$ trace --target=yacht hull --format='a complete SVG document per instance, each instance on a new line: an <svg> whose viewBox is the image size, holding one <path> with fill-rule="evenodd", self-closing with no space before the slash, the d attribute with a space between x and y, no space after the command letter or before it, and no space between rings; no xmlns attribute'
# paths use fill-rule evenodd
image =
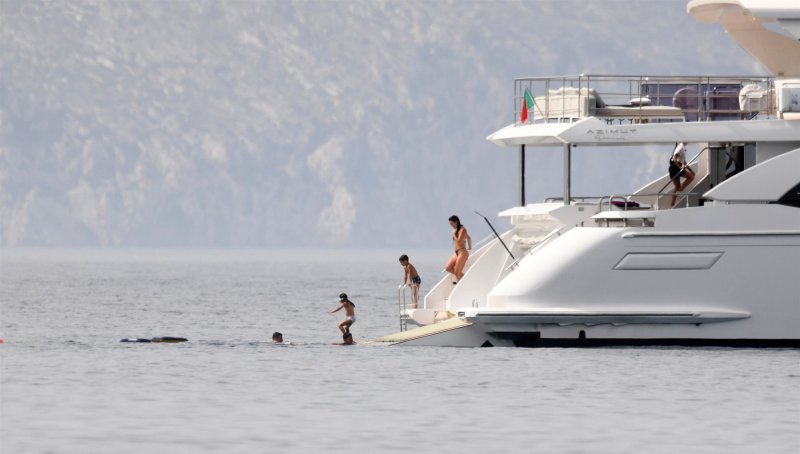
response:
<svg viewBox="0 0 800 454"><path fill-rule="evenodd" d="M735 325L724 327L730 337L710 337L701 324L688 326L665 326L661 324L642 324L631 326L591 326L583 324L563 326L555 325L534 324L526 325L519 322L515 328L508 327L501 331L495 331L477 323L465 323L463 327L421 336L412 336L402 340L383 339L395 345L412 346L468 347L583 348L637 346L692 347L774 348L800 348L800 338L751 338L735 337L738 330Z"/></svg>
<svg viewBox="0 0 800 454"><path fill-rule="evenodd" d="M665 228L624 228L588 227L572 229L521 260L518 267L504 277L485 295L473 294L451 302L450 311L470 327L459 331L458 335L433 333L416 338L410 345L466 346L575 347L672 345L677 346L800 347L800 280L796 277L800 262L800 232L790 227L800 225L800 215L796 209L771 205L747 205L683 209L680 213L661 214L661 223ZM738 219L739 231L722 228L734 217ZM758 219L769 220L773 225L757 225ZM471 303L475 300L487 302L478 308ZM751 219L748 225L740 219Z"/></svg>

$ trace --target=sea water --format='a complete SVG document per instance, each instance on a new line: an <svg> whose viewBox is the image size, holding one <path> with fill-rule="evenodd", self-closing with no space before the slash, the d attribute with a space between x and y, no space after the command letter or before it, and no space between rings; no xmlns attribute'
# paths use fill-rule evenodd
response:
<svg viewBox="0 0 800 454"><path fill-rule="evenodd" d="M370 342L376 337L398 331L397 286L403 278L397 257L406 252L422 274L423 291L439 279L448 251L171 251L0 250L0 399L0 453L155 453L378 452L719 453L800 453L800 351L787 349L671 348L541 349L398 347ZM342 346L337 326L343 313L329 314L343 291L356 303L355 346ZM181 344L121 343L120 338L185 337L190 341ZM281 331L289 346L274 346L270 340L272 331Z"/></svg>

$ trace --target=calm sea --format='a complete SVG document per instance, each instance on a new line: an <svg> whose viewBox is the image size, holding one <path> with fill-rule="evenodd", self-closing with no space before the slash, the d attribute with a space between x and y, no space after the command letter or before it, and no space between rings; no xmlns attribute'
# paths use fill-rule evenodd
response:
<svg viewBox="0 0 800 454"><path fill-rule="evenodd" d="M800 350L650 348L556 349L390 347L368 341L398 329L396 298L402 271L396 257L406 252L420 271L425 289L438 279L447 251L169 251L1 250L0 255L0 401L0 451L4 453L220 453L379 452L482 453L800 453ZM343 315L329 313L344 290L357 305L356 346L342 347L336 325ZM185 336L190 341L182 344L120 344L121 337ZM296 345L278 348L268 341L276 329Z"/></svg>

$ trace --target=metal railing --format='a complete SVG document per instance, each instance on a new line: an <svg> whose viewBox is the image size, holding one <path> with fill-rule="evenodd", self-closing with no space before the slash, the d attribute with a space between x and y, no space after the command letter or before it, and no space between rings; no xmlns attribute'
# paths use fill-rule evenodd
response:
<svg viewBox="0 0 800 454"><path fill-rule="evenodd" d="M605 196L570 196L570 202L580 202L587 203L592 200L597 200L602 198ZM564 198L562 197L549 197L544 200L544 203L563 202Z"/></svg>
<svg viewBox="0 0 800 454"><path fill-rule="evenodd" d="M700 193L690 192L682 192L678 193L666 192L657 192L653 193L618 194L604 197L599 204L600 206L600 212L607 211L613 211L613 207L619 208L623 211L627 211L630 209L637 210L641 210L643 207L630 204L629 202L633 202L632 198L641 198L654 197L656 201L652 204L651 208L656 211L660 210L658 200L661 197L675 195L687 197L691 195L697 195ZM614 205L612 201L616 199L628 202L627 204ZM608 210L603 210L602 205L604 202L608 204ZM676 206L683 201L679 199L675 205ZM688 199L686 199L686 207L688 207Z"/></svg>
<svg viewBox="0 0 800 454"><path fill-rule="evenodd" d="M630 204L632 198L639 198L654 197L653 209L657 210L661 209L658 203L659 197L670 196L674 194L681 197L674 205L676 208L684 199L688 208L688 196L699 194L692 192L684 192L676 193L663 191L680 175L669 179L656 193L642 193L626 194L622 195L618 194L599 196L575 196L570 198L570 202L579 202L588 203L597 199L598 211L609 211L613 209L612 205L627 211L630 208L639 208ZM704 147L687 162L687 165L692 165L698 162L701 156L709 151L709 147ZM551 203L563 201L563 197L549 197L544 200L545 203ZM614 199L625 202L618 205L613 205ZM608 210L603 209L603 203L607 203ZM695 184L700 183L698 179Z"/></svg>
<svg viewBox="0 0 800 454"><path fill-rule="evenodd" d="M773 78L758 76L726 76L722 77L700 76L592 75L581 74L565 76L515 78L514 99L514 120L516 125L544 122L570 122L593 116L604 118L608 121L654 122L743 120L776 115L775 84ZM528 117L523 121L523 104Z"/></svg>
<svg viewBox="0 0 800 454"><path fill-rule="evenodd" d="M637 205L633 205L630 199L634 194L625 195L613 194L615 195L606 196L602 197L599 202L599 207L600 211L611 211L614 209L611 207L616 207L622 209L622 211L626 211L630 208L639 208L638 203ZM603 210L603 203L606 202L609 210ZM619 204L613 204L614 201L622 202Z"/></svg>
<svg viewBox="0 0 800 454"><path fill-rule="evenodd" d="M408 321L409 316L408 309L407 299L406 294L406 289L412 287L408 284L402 284L398 286L398 298L399 320L399 327L401 332L407 331Z"/></svg>
<svg viewBox="0 0 800 454"><path fill-rule="evenodd" d="M555 229L548 234L534 245L529 250L522 254L518 257L510 264L503 271L507 271L516 267L521 260L526 256L531 254L538 250L552 238L561 234L562 227L560 227Z"/></svg>

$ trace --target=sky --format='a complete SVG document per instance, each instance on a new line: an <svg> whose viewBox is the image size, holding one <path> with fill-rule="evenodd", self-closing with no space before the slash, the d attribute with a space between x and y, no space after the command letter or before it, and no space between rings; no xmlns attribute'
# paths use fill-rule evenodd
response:
<svg viewBox="0 0 800 454"><path fill-rule="evenodd" d="M514 120L513 80L517 77L572 74L753 75L765 73L718 25L696 23L686 12L686 2L669 0L634 1L74 1L0 0L0 247L203 248L422 248L449 247L448 217L456 213L477 239L491 232L474 210L486 215L502 231L510 226L495 214L519 203L518 150L499 148L484 139ZM581 148L573 152L573 196L631 192L666 172L663 165L671 150L643 147L640 151ZM543 148L527 152L526 198L529 203L562 193L561 151Z"/></svg>

